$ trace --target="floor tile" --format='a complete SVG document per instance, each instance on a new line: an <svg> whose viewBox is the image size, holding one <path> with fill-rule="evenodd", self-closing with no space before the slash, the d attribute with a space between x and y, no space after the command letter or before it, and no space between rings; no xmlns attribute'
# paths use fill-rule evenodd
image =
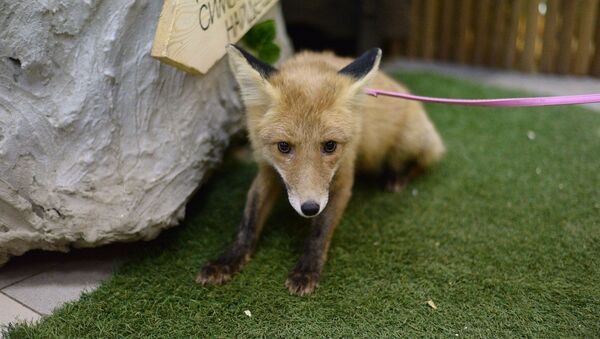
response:
<svg viewBox="0 0 600 339"><path fill-rule="evenodd" d="M8 325L10 323L14 323L22 321L37 321L41 316L1 293L0 294L0 326Z"/></svg>
<svg viewBox="0 0 600 339"><path fill-rule="evenodd" d="M55 266L46 271L19 282L2 290L2 292L6 294L42 314L49 314L57 307L66 302L78 300L83 291L89 291L98 287L102 281L107 280L112 274L115 262L111 260L103 260L84 259Z"/></svg>
<svg viewBox="0 0 600 339"><path fill-rule="evenodd" d="M51 268L59 262L59 255L55 254L43 256L34 253L33 255L29 255L15 258L4 266L0 268L0 290L6 287L24 279L27 278Z"/></svg>

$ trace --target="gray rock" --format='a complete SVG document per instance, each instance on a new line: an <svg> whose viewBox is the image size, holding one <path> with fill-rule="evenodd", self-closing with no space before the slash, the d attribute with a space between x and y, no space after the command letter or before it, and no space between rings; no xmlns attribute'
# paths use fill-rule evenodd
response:
<svg viewBox="0 0 600 339"><path fill-rule="evenodd" d="M70 246L82 247L95 246L119 241L148 240L157 236L161 230L176 225L183 216L186 203L212 166L219 161L231 135L243 127L241 104L236 91L237 87L225 60L220 60L205 76L192 76L157 61L149 55L162 1L63 0L29 1L0 0L0 264L31 249L67 251ZM290 51L279 7L277 5L268 15L276 18L280 30L278 40L287 55Z"/></svg>

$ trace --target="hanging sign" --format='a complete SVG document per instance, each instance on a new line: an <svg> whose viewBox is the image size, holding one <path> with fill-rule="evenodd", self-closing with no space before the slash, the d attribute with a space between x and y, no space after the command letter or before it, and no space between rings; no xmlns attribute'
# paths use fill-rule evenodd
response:
<svg viewBox="0 0 600 339"><path fill-rule="evenodd" d="M227 44L237 42L278 0L165 0L163 5L155 35L151 55L161 61L191 73L204 74L221 58L225 55Z"/></svg>

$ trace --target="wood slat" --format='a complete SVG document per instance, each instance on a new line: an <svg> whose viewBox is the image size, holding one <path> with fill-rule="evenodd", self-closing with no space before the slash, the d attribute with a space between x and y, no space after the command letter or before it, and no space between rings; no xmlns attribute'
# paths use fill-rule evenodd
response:
<svg viewBox="0 0 600 339"><path fill-rule="evenodd" d="M439 57L444 60L450 59L452 55L451 51L452 43L454 40L454 35L453 24L455 20L455 15L454 11L455 7L455 0L443 0L442 9L441 20L440 35L440 40Z"/></svg>
<svg viewBox="0 0 600 339"><path fill-rule="evenodd" d="M556 70L558 73L565 74L569 72L572 49L573 33L575 25L577 4L579 2L566 0L568 1L563 1L562 6L563 19L560 31L559 44L559 52L556 66Z"/></svg>
<svg viewBox="0 0 600 339"><path fill-rule="evenodd" d="M439 0L425 0L424 9L424 24L423 31L424 35L423 40L423 46L422 55L424 59L433 59L435 50L435 41L436 43L435 35L437 27L437 15Z"/></svg>
<svg viewBox="0 0 600 339"><path fill-rule="evenodd" d="M489 19L491 14L490 11L491 7L490 4L490 0L479 0L478 5L476 17L476 29L475 38L474 53L473 60L475 64L483 64L487 47L489 43L490 25Z"/></svg>
<svg viewBox="0 0 600 339"><path fill-rule="evenodd" d="M544 72L554 72L556 54L557 44L558 18L560 4L560 0L547 0L547 11L545 16L542 52L540 63L540 70Z"/></svg>
<svg viewBox="0 0 600 339"><path fill-rule="evenodd" d="M468 39L469 29L471 18L472 0L461 0L459 4L458 23L456 35L457 39L456 47L454 55L456 61L460 63L467 63L468 59L468 50L469 52Z"/></svg>
<svg viewBox="0 0 600 339"><path fill-rule="evenodd" d="M594 42L595 40L595 51L590 72L591 75L598 77L600 77L600 24L596 25L595 37Z"/></svg>
<svg viewBox="0 0 600 339"><path fill-rule="evenodd" d="M582 0L581 7L581 16L579 19L578 35L577 40L578 41L576 54L574 59L573 72L578 75L582 75L587 74L590 67L591 54L592 50L592 39L596 23L597 10L598 6L598 0Z"/></svg>
<svg viewBox="0 0 600 339"><path fill-rule="evenodd" d="M500 56L504 45L503 42L503 37L505 36L506 18L506 14L508 6L508 2L504 0L495 1L495 8L493 28L492 41L490 52L488 59L488 65L495 67L500 66Z"/></svg>
<svg viewBox="0 0 600 339"><path fill-rule="evenodd" d="M520 69L525 72L533 72L535 68L535 45L537 34L538 8L539 0L527 0L526 7L526 27L524 45L523 51L520 62Z"/></svg>
<svg viewBox="0 0 600 339"><path fill-rule="evenodd" d="M518 32L519 20L521 12L522 4L522 0L513 0L511 3L511 8L510 19L507 34L505 41L504 52L503 67L508 68L513 68L515 60L516 54L516 41Z"/></svg>
<svg viewBox="0 0 600 339"><path fill-rule="evenodd" d="M532 72L538 70L550 73L592 74L600 77L600 0L411 0L410 8L409 33L406 38L389 39L394 54L403 54L413 58L452 60L465 64L469 63ZM540 15L538 7L542 1L547 5L545 15Z"/></svg>
<svg viewBox="0 0 600 339"><path fill-rule="evenodd" d="M415 58L419 56L420 36L420 15L421 11L422 1L416 0L412 0L411 3L409 25L408 56L412 58Z"/></svg>

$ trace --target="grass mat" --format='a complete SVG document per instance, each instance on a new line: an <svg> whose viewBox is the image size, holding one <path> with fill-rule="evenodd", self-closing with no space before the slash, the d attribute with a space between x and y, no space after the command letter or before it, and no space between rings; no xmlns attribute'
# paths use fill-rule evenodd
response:
<svg viewBox="0 0 600 339"><path fill-rule="evenodd" d="M185 223L162 234L158 240L140 246L130 261L120 268L114 278L76 303L68 304L38 324L11 327L9 337L185 337L189 336L346 337L434 336L505 337L600 337L600 114L575 107L511 109L471 108L441 105L426 106L442 135L449 151L442 163L399 194L387 193L368 182L359 179L347 212L336 232L320 286L315 295L303 298L289 295L283 284L287 274L295 263L308 229L285 200L278 204L259 243L255 257L231 283L220 287L204 287L193 282L200 266L220 253L233 239L242 212L246 192L257 169L253 164L229 158L189 206ZM435 96L482 98L522 95L518 93L424 73L403 73L398 76L416 93ZM425 303L431 299L438 306L435 310Z"/></svg>

